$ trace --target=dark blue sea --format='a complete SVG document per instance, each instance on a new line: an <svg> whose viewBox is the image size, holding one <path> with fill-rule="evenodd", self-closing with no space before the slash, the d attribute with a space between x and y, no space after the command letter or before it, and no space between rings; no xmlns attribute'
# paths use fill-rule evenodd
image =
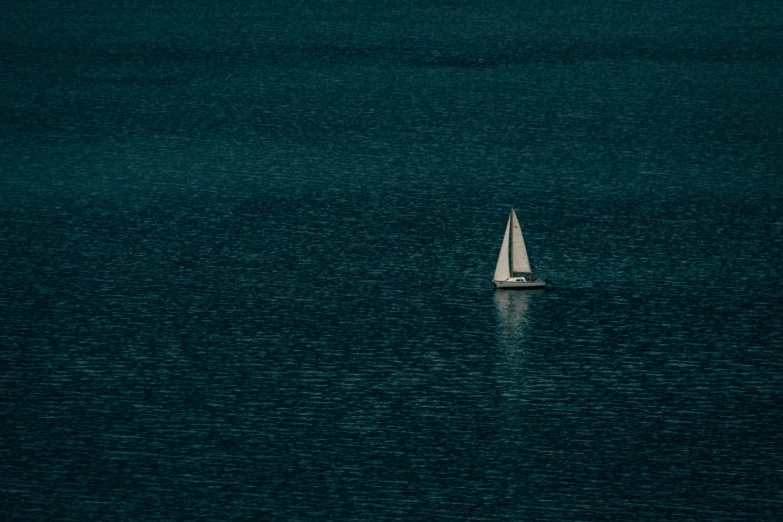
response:
<svg viewBox="0 0 783 522"><path fill-rule="evenodd" d="M778 1L398 1L118 1L72 3L34 0L4 5L0 17L0 515L2 521L343 521L782 520L783 503L783 5ZM518 213L535 273L554 282L546 292L493 291L492 277L510 207Z"/></svg>

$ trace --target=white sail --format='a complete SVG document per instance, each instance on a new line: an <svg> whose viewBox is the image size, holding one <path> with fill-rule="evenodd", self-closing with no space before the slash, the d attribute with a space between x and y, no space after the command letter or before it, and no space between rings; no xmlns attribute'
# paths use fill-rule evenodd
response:
<svg viewBox="0 0 783 522"><path fill-rule="evenodd" d="M503 240L494 275L494 281L506 281L510 276L510 270L508 256L509 258L509 232L511 221L510 217L505 230L505 231Z"/></svg>
<svg viewBox="0 0 783 522"><path fill-rule="evenodd" d="M520 226L516 215L513 208L511 213L512 233L512 258L513 272L526 273L531 273L531 270L525 245Z"/></svg>

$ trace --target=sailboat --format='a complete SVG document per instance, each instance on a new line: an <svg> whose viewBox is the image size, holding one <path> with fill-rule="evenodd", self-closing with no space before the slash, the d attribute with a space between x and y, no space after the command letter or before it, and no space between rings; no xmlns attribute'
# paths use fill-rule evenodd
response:
<svg viewBox="0 0 783 522"><path fill-rule="evenodd" d="M538 280L533 277L520 225L515 212L512 207L506 228L493 279L493 283L497 289L544 289L547 284L548 280Z"/></svg>

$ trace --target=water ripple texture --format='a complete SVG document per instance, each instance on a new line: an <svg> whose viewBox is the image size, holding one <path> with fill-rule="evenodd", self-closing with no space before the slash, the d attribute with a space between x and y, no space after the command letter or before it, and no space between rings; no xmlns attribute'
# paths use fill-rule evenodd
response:
<svg viewBox="0 0 783 522"><path fill-rule="evenodd" d="M673 2L620 4L415 2L380 5L295 3L106 2L78 9L39 0L10 7L0 26L0 283L0 519L11 521L44 520L384 520L780 520L783 461L783 195L780 78L783 11L771 1L733 7L707 0L684 7ZM519 214L535 273L555 282L547 292L494 291L490 282L511 206Z"/></svg>

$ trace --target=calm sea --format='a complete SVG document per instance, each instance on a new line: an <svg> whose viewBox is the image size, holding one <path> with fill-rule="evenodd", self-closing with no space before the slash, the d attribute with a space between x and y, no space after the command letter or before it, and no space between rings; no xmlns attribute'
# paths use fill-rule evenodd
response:
<svg viewBox="0 0 783 522"><path fill-rule="evenodd" d="M4 521L336 520L341 521L780 520L783 516L783 10L779 1L723 2L431 1L389 2L95 2L80 6L37 0L4 7L0 25L0 516ZM517 208L535 273L555 283L547 292L493 291L491 279L510 207Z"/></svg>

